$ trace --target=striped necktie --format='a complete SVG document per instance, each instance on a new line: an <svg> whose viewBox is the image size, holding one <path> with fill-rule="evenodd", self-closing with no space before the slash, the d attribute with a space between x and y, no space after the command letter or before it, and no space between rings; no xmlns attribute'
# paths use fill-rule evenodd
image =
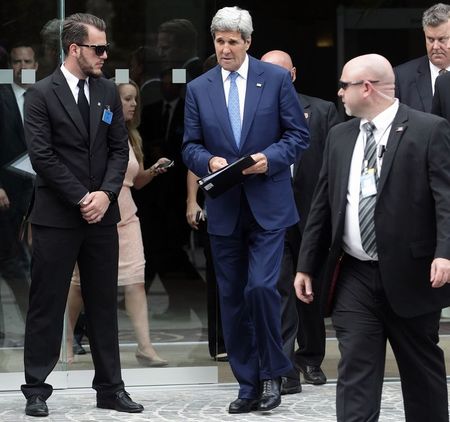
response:
<svg viewBox="0 0 450 422"><path fill-rule="evenodd" d="M361 240L362 246L366 253L372 258L377 260L377 254L375 234L374 213L376 201L376 195L374 195L363 197L360 191L359 208L359 217ZM373 133L376 128L372 122L368 122L363 125L363 129L366 134L366 142L364 152L362 175L366 169L377 169L376 154L377 147ZM376 182L378 178L375 176Z"/></svg>

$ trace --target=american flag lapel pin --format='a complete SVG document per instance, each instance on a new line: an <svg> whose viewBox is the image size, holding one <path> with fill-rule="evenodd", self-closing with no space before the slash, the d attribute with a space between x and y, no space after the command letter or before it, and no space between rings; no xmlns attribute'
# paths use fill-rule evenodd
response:
<svg viewBox="0 0 450 422"><path fill-rule="evenodd" d="M262 86L262 84L260 83L256 83L256 86L259 88L263 87Z"/></svg>
<svg viewBox="0 0 450 422"><path fill-rule="evenodd" d="M399 132L403 132L404 128L403 126L400 126L396 128L396 132L398 133Z"/></svg>

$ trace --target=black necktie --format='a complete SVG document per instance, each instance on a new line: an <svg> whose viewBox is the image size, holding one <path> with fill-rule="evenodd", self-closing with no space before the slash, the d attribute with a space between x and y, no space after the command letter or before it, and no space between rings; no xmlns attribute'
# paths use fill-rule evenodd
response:
<svg viewBox="0 0 450 422"><path fill-rule="evenodd" d="M85 79L80 79L78 82L77 86L79 87L78 98L78 107L88 133L89 133L89 129L90 127L89 123L90 119L89 117L90 111L89 104L85 95L84 90Z"/></svg>

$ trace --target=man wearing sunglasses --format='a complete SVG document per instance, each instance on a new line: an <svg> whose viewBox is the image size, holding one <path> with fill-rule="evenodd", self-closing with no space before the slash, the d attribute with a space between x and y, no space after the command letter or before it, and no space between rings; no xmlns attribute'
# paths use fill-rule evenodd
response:
<svg viewBox="0 0 450 422"><path fill-rule="evenodd" d="M336 408L337 422L378 421L385 365L386 341L392 346L400 370L406 422L449 422L446 375L443 351L438 347L440 310L450 304L450 125L445 119L415 110L398 102L394 95L394 74L390 63L382 56L370 54L351 59L343 68L339 92L347 114L357 117L331 128L325 147L322 167L300 249L295 286L298 298L307 303L318 300L332 319L341 354L338 370ZM314 298L312 279L324 265L325 275L322 279L322 295ZM327 259L320 258L325 251ZM331 248L327 241L331 235Z"/></svg>
<svg viewBox="0 0 450 422"><path fill-rule="evenodd" d="M52 392L52 386L44 382L58 362L62 337L65 306L72 273L77 261L80 272L82 292L89 331L89 336L95 372L93 387L97 392L97 407L132 413L142 412L143 406L132 401L125 390L121 376L117 320L117 277L118 245L117 224L120 219L116 198L121 188L128 161L128 136L123 117L121 102L115 85L102 77L102 67L107 57L107 45L104 21L90 14L75 14L65 19L61 35L65 61L53 74L29 88L25 102L25 134L32 164L37 174L34 200L29 218L32 224L33 246L32 281L30 291L30 301L25 332L24 358L26 383L21 388L27 400L25 414L32 416L48 416L46 401Z"/></svg>

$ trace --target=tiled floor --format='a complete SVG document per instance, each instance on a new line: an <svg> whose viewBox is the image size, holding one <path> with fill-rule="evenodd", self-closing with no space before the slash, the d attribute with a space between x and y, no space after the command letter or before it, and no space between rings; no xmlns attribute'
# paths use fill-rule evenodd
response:
<svg viewBox="0 0 450 422"><path fill-rule="evenodd" d="M335 384L329 384L322 386L304 386L302 393L283 397L281 406L270 412L263 413L257 412L242 415L230 415L227 411L227 405L236 398L237 386L233 384L217 386L132 388L128 389L134 400L144 404L145 410L140 414L127 414L95 408L95 393L91 390L56 391L47 402L51 414L45 421L71 421L75 422L98 421L162 421L166 422L187 421L197 422L204 421L276 421L327 422L335 421ZM385 383L380 422L400 422L404 419L399 382ZM9 421L34 420L24 415L25 401L19 393L0 393L0 421L5 422Z"/></svg>

